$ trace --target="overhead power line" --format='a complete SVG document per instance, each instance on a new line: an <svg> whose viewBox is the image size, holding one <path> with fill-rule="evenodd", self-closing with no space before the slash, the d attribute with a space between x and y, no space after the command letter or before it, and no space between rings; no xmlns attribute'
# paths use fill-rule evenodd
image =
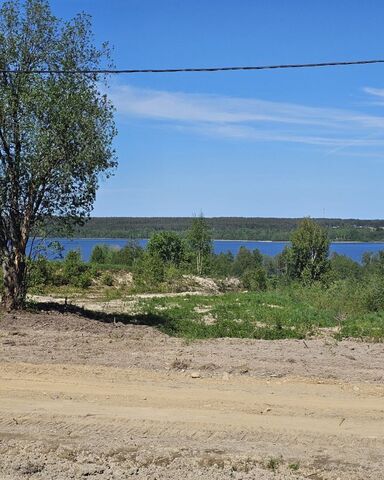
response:
<svg viewBox="0 0 384 480"><path fill-rule="evenodd" d="M369 60L344 61L332 62L315 63L293 64L268 65L250 66L238 66L216 67L188 68L147 69L100 69L78 70L65 70L33 69L29 70L5 69L0 69L0 74L8 73L23 74L141 74L164 73L176 73L207 72L243 71L271 70L280 69L292 69L309 68L328 67L375 64L384 63L384 59L373 59Z"/></svg>

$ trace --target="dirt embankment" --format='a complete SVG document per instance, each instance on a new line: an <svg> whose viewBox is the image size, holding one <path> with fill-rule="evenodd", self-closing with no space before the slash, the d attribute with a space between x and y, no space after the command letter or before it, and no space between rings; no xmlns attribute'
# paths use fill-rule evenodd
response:
<svg viewBox="0 0 384 480"><path fill-rule="evenodd" d="M161 334L153 327L138 325L107 324L71 315L48 313L7 316L0 319L0 479L43 479L92 478L101 480L130 478L147 479L299 479L332 480L382 479L384 468L384 345L323 340L277 342L225 339L190 343Z"/></svg>

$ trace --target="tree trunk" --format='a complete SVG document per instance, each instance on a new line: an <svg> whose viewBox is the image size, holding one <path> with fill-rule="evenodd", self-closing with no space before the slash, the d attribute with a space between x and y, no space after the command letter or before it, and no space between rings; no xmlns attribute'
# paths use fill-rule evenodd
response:
<svg viewBox="0 0 384 480"><path fill-rule="evenodd" d="M197 275L201 276L202 272L202 256L200 251L198 251L197 254L196 258L197 262Z"/></svg>
<svg viewBox="0 0 384 480"><path fill-rule="evenodd" d="M5 255L3 262L4 289L2 297L2 306L8 311L21 309L25 306L26 292L26 266L25 255L20 252L13 252Z"/></svg>

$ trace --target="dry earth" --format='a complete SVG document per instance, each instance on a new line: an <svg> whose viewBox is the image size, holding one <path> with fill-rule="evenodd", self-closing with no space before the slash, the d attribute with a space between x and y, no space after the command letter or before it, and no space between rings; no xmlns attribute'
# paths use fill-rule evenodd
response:
<svg viewBox="0 0 384 480"><path fill-rule="evenodd" d="M7 315L0 318L0 479L158 479L248 479L267 480L296 479L329 480L384 479L384 345L326 339L302 341L261 341L225 339L187 343L183 340L165 336L152 327L140 325L109 324L73 315L48 313Z"/></svg>

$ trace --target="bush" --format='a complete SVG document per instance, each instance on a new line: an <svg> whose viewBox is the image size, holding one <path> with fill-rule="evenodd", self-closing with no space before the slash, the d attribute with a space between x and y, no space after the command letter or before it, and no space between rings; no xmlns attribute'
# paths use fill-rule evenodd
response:
<svg viewBox="0 0 384 480"><path fill-rule="evenodd" d="M241 277L248 270L256 269L261 267L263 261L263 257L258 249L252 250L254 251L249 250L245 247L240 247L239 251L235 258L232 268L232 273L236 276Z"/></svg>
<svg viewBox="0 0 384 480"><path fill-rule="evenodd" d="M79 275L78 277L74 278L73 282L71 283L73 286L85 289L91 286L92 282L92 276L90 271L86 271Z"/></svg>
<svg viewBox="0 0 384 480"><path fill-rule="evenodd" d="M211 254L210 265L210 270L212 274L220 277L227 277L231 275L233 266L234 258L233 254L230 252L225 253L215 254Z"/></svg>
<svg viewBox="0 0 384 480"><path fill-rule="evenodd" d="M242 276L242 283L245 288L250 291L254 291L265 290L267 289L267 276L264 268L260 267L255 268L246 270Z"/></svg>
<svg viewBox="0 0 384 480"><path fill-rule="evenodd" d="M376 312L384 310L384 278L377 276L372 276L369 281L365 286L362 291L362 296L361 296L363 307L369 312Z"/></svg>
<svg viewBox="0 0 384 480"><path fill-rule="evenodd" d="M156 233L150 239L148 243L147 249L148 253L152 256L158 256L164 263L168 263L173 264L177 266L184 260L185 252L185 248L184 243L180 236L173 232L168 232L164 232Z"/></svg>
<svg viewBox="0 0 384 480"><path fill-rule="evenodd" d="M28 262L27 277L27 288L37 288L49 285L53 283L54 277L54 268L53 263L48 261L47 258L40 254L35 260L31 260Z"/></svg>
<svg viewBox="0 0 384 480"><path fill-rule="evenodd" d="M170 282L171 283L177 281L181 279L183 274L181 269L173 265L169 265L165 270L165 274L164 276L166 281Z"/></svg>
<svg viewBox="0 0 384 480"><path fill-rule="evenodd" d="M127 245L120 249L111 249L111 263L117 265L124 265L129 267L133 267L138 260L142 257L144 252L142 248L134 242L127 243Z"/></svg>
<svg viewBox="0 0 384 480"><path fill-rule="evenodd" d="M91 267L82 261L79 251L70 251L65 259L62 264L61 276L59 273L59 283L66 285L70 285L81 288L87 288L91 285L92 281L92 271Z"/></svg>
<svg viewBox="0 0 384 480"><path fill-rule="evenodd" d="M361 276L362 268L359 264L347 256L334 253L331 258L330 262L331 270L331 276L335 279L340 280L338 279L358 278Z"/></svg>
<svg viewBox="0 0 384 480"><path fill-rule="evenodd" d="M143 250L140 246L133 242L128 244L122 248L116 248L105 245L96 245L93 250L91 256L91 263L102 265L123 265L131 267L141 258L143 254Z"/></svg>
<svg viewBox="0 0 384 480"><path fill-rule="evenodd" d="M153 254L152 255L147 252L145 252L141 259L137 263L134 270L133 275L134 280L137 285L141 287L145 287L152 288L158 286L164 281L165 275L165 265L159 255Z"/></svg>
<svg viewBox="0 0 384 480"><path fill-rule="evenodd" d="M90 259L91 263L101 264L105 264L110 263L110 259L111 253L110 249L105 245L96 245L93 249L91 254L91 258Z"/></svg>

